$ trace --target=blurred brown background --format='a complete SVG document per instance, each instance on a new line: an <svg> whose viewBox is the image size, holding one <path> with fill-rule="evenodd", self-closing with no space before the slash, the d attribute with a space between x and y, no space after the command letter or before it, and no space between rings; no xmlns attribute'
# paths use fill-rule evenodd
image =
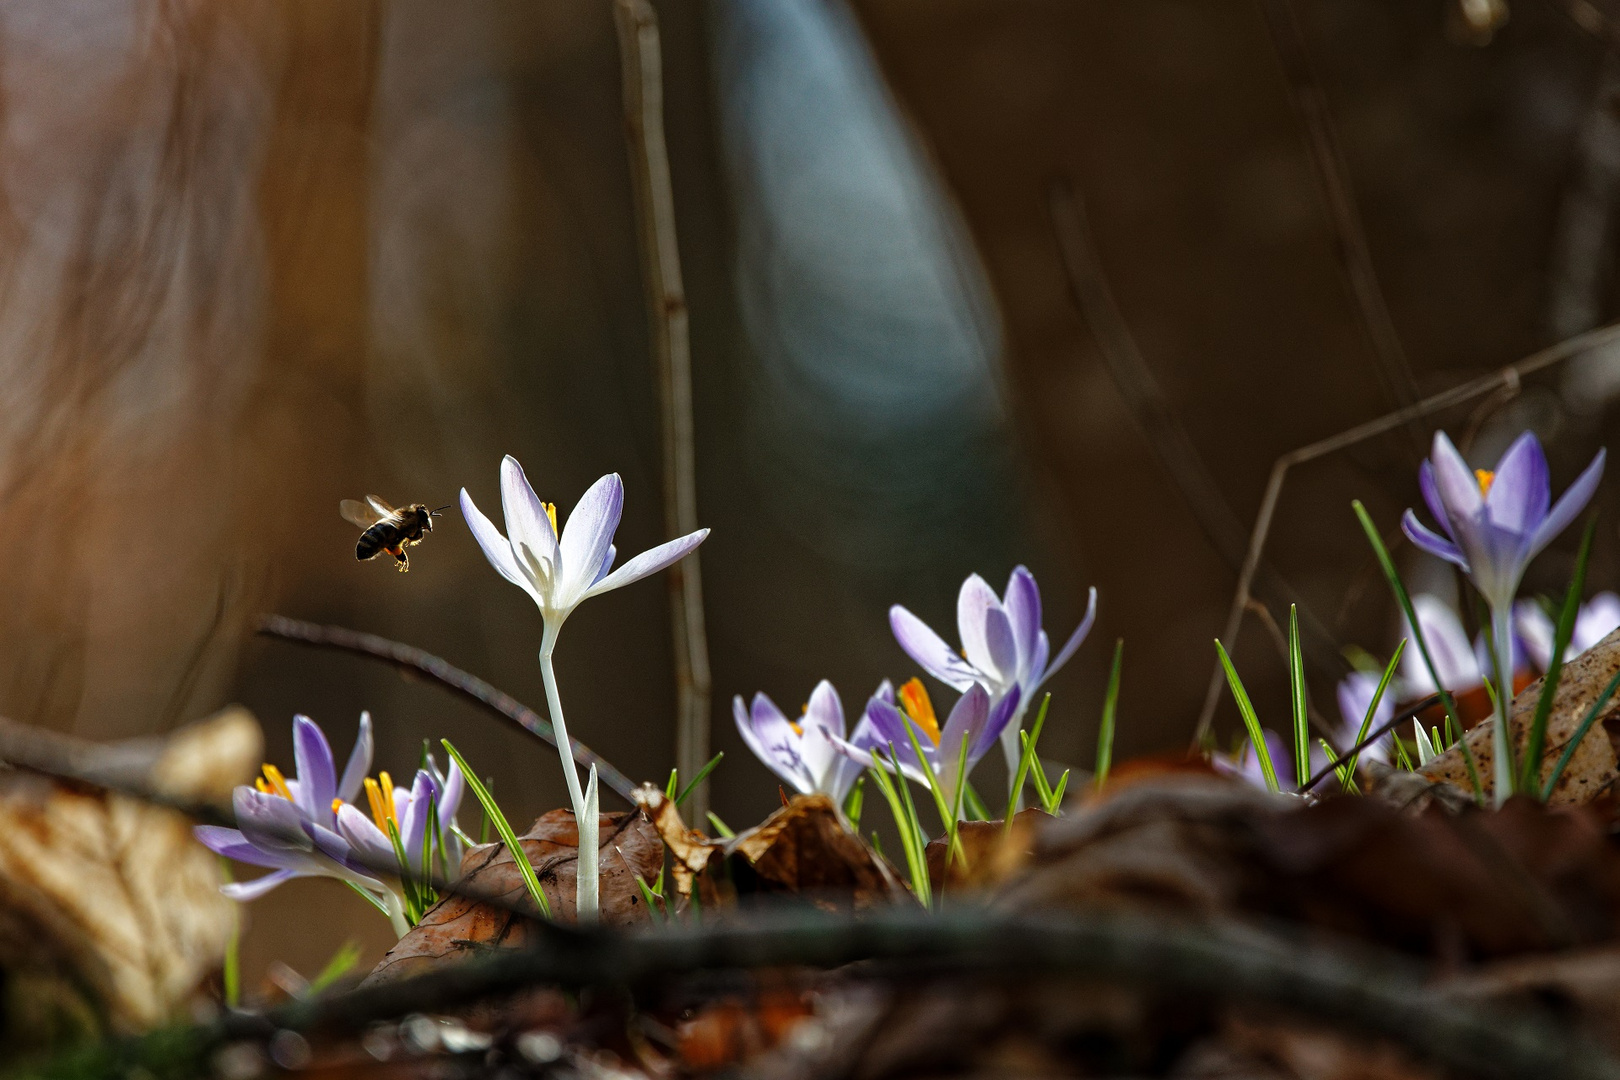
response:
<svg viewBox="0 0 1620 1080"><path fill-rule="evenodd" d="M1551 0L1292 0L713 0L661 4L675 192L692 319L704 573L715 691L715 811L736 826L774 806L777 785L734 736L729 698L764 689L789 711L827 676L853 715L880 678L912 674L883 617L897 600L947 630L961 576L977 569L999 587L1019 561L1043 582L1049 632L1066 637L1093 583L1102 595L1093 639L1058 678L1045 751L1088 768L1111 641L1127 639L1119 754L1178 749L1193 732L1250 523L1276 457L1615 317L1613 212L1620 193L1620 79L1605 7ZM355 561L340 497L450 503L461 485L493 511L500 455L511 452L563 512L598 474L620 471L627 488L622 554L662 540L658 413L620 112L619 61L608 4L152 0L8 0L0 6L0 471L6 527L0 535L0 712L99 739L163 730L240 700L265 723L272 760L287 760L290 714L311 713L345 753L362 707L380 724L379 766L408 772L423 739L452 735L520 820L565 801L555 754L443 694L357 659L253 638L260 611L352 626L424 646L537 706L539 621L528 600L489 569L454 513L417 553L409 576ZM1267 558L1318 627L1311 674L1316 702L1330 711L1339 644L1389 649L1389 611L1347 504L1359 496L1392 531L1433 425L1470 437L1483 462L1528 424L1546 438L1560 487L1602 441L1620 376L1613 354L1594 351L1528 380L1520 394L1473 402L1296 471L1284 493ZM665 588L651 581L592 602L571 619L557 658L572 728L633 778L662 779L673 757L671 653ZM274 955L312 972L349 932L383 945L383 921L330 882L298 882L253 905L250 968ZM1052 211L1055 189L1081 208L1116 318L1099 327L1075 301ZM1280 712L1283 665L1252 618L1236 655L1265 716ZM1536 564L1533 587L1562 589L1568 544ZM1616 530L1603 529L1593 587L1615 585Z"/></svg>

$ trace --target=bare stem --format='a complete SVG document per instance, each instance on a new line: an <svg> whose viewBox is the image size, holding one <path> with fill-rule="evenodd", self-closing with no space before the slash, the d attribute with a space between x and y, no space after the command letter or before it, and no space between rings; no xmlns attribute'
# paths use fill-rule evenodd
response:
<svg viewBox="0 0 1620 1080"><path fill-rule="evenodd" d="M552 660L556 632L548 621L545 629L539 659L558 750L576 820L578 857L576 875L576 917L580 923L594 923L597 918L598 899L597 816L592 812L581 786L576 764L568 750L569 742Z"/></svg>

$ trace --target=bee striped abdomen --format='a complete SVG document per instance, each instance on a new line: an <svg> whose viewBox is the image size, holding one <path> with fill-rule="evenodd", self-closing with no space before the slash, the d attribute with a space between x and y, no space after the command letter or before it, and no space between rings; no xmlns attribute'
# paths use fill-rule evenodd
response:
<svg viewBox="0 0 1620 1080"><path fill-rule="evenodd" d="M399 530L392 522L382 521L371 526L362 533L357 542L356 551L357 560L363 561L373 558L384 550L396 547Z"/></svg>

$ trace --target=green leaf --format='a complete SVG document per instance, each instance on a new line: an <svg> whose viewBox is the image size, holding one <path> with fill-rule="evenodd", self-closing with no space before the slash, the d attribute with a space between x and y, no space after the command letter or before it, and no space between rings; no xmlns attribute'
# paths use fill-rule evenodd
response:
<svg viewBox="0 0 1620 1080"><path fill-rule="evenodd" d="M1310 738L1307 695L1298 625L1297 605L1291 604L1289 615L1288 655L1294 742L1294 754L1296 778L1296 790L1303 789L1311 773L1309 765L1309 742Z"/></svg>
<svg viewBox="0 0 1620 1080"><path fill-rule="evenodd" d="M928 763L918 733L909 717L902 716L906 732L912 746L928 787L933 797L943 830L949 830L951 822L950 802L938 777ZM897 782L903 790L907 789L906 779L903 773L896 770Z"/></svg>
<svg viewBox="0 0 1620 1080"><path fill-rule="evenodd" d="M1036 787L1037 795L1043 806L1050 801L1052 791L1042 765L1038 757L1032 754L1032 765L1030 776ZM1020 737L1027 752L1033 746L1034 740L1028 732L1019 731Z"/></svg>
<svg viewBox="0 0 1620 1080"><path fill-rule="evenodd" d="M707 819L709 823L720 837L727 839L733 838L735 834L714 812L710 811L707 815Z"/></svg>
<svg viewBox="0 0 1620 1080"><path fill-rule="evenodd" d="M682 805L692 793L714 770L724 758L724 752L720 751L708 761L699 771L692 781L685 786L674 800L677 806ZM675 773L672 769L672 778Z"/></svg>
<svg viewBox="0 0 1620 1080"><path fill-rule="evenodd" d="M1325 753L1329 764L1333 766L1336 774L1340 779L1343 785L1343 789L1348 792L1353 784L1354 775L1345 764L1340 764L1340 760L1335 750L1325 739L1319 738L1318 742Z"/></svg>
<svg viewBox="0 0 1620 1080"><path fill-rule="evenodd" d="M1403 638L1397 645L1389 662L1386 666L1368 708L1353 745L1360 745L1369 735L1381 701L1392 680L1408 640ZM1360 752L1350 757L1345 774L1340 777L1344 780L1344 790L1348 791L1356 772Z"/></svg>
<svg viewBox="0 0 1620 1080"><path fill-rule="evenodd" d="M858 835L862 810L863 810L865 777L863 775L857 778L845 800L844 813L851 825L852 830Z"/></svg>
<svg viewBox="0 0 1620 1080"><path fill-rule="evenodd" d="M666 799L674 800L678 787L678 768L672 768L666 783L664 791Z"/></svg>
<svg viewBox="0 0 1620 1080"><path fill-rule="evenodd" d="M1217 638L1215 644L1219 658L1232 694L1236 702L1261 767L1268 791L1279 792L1280 788L1259 721L1250 699L1223 645Z"/></svg>
<svg viewBox="0 0 1620 1080"><path fill-rule="evenodd" d="M1451 693L1442 684L1409 595L1402 581L1382 538L1363 504L1358 500L1353 500L1352 507L1374 552L1382 571L1410 626L1431 679L1438 688L1445 708L1448 731L1455 731L1462 751L1476 802L1483 807L1485 799L1474 756L1463 735L1461 720Z"/></svg>
<svg viewBox="0 0 1620 1080"><path fill-rule="evenodd" d="M1071 774L1070 770L1065 769L1056 785L1051 789L1051 796L1043 808L1047 814L1055 816L1060 813L1063 796Z"/></svg>
<svg viewBox="0 0 1620 1080"><path fill-rule="evenodd" d="M919 863L914 826L916 820L914 807L909 814L896 790L887 766L882 763L882 752L874 749L873 758L876 763L869 773L888 804L901 838L902 852L906 862L914 896L925 908L931 906L931 889L927 874L926 861Z"/></svg>
<svg viewBox="0 0 1620 1080"><path fill-rule="evenodd" d="M639 874L633 879L648 909L650 917L654 920L667 920L658 894L649 886Z"/></svg>
<svg viewBox="0 0 1620 1080"><path fill-rule="evenodd" d="M359 961L364 951L361 942L351 938L341 946L317 975L308 982L308 990L309 994L316 994L327 988L349 973Z"/></svg>
<svg viewBox="0 0 1620 1080"><path fill-rule="evenodd" d="M370 891L351 881L344 880L345 884L379 911L392 921L393 917L386 904Z"/></svg>
<svg viewBox="0 0 1620 1080"><path fill-rule="evenodd" d="M447 752L459 765L468 786L483 808L487 818L494 826L510 854L540 914L547 919L551 918L549 904L532 865L514 831L486 788L478 779L458 750L446 739L441 740Z"/></svg>
<svg viewBox="0 0 1620 1080"><path fill-rule="evenodd" d="M1572 637L1584 589L1588 565L1598 517L1594 513L1589 521L1578 550L1574 571L1556 627L1553 651L1533 716L1521 768L1520 790L1534 792L1538 790L1536 783L1545 747L1546 731L1552 705L1562 673L1564 654Z"/></svg>
<svg viewBox="0 0 1620 1080"><path fill-rule="evenodd" d="M1106 691L1099 730L1094 781L1095 787L1100 790L1104 784L1110 770L1116 726L1116 711L1122 670L1123 638L1116 640L1116 647Z"/></svg>
<svg viewBox="0 0 1620 1080"><path fill-rule="evenodd" d="M966 810L966 816L970 816L972 820L985 821L990 821L988 808L972 783L968 782L965 787L964 796L964 803Z"/></svg>
<svg viewBox="0 0 1620 1080"><path fill-rule="evenodd" d="M1006 812L1004 816L1005 830L1010 830L1012 820L1017 810L1017 804L1036 754L1036 745L1046 718L1052 694L1048 693L1044 697L1031 731L1027 733L1020 730L1022 750L1014 780L1009 789L1009 798Z"/></svg>

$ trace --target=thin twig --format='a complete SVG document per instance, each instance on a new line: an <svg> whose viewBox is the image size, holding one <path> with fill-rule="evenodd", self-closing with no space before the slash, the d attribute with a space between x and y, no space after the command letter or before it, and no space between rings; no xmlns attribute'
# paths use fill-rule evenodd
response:
<svg viewBox="0 0 1620 1080"><path fill-rule="evenodd" d="M1434 694L1400 712L1387 722L1374 728L1366 737L1341 753L1337 762L1330 763L1307 780L1300 790L1306 793L1334 774L1343 762L1354 758L1402 723L1412 720L1428 709L1440 703L1440 695Z"/></svg>
<svg viewBox="0 0 1620 1080"><path fill-rule="evenodd" d="M337 626L317 624L273 614L262 616L257 630L260 634L306 645L340 650L379 659L405 671L422 674L554 746L555 736L550 723L531 708L479 678L426 651L382 637ZM600 780L634 807L636 786L625 775L577 739L570 740L575 760L583 767L596 766Z"/></svg>
<svg viewBox="0 0 1620 1080"><path fill-rule="evenodd" d="M553 933L541 949L513 951L442 967L416 978L295 1002L266 1014L231 1014L183 1045L200 1059L228 1039L262 1039L279 1030L356 1032L367 1024L412 1013L465 1008L469 1003L539 985L639 987L700 972L799 967L832 968L866 960L848 978L917 980L942 976L1078 976L1274 1009L1389 1041L1458 1074L1502 1080L1620 1080L1620 1065L1604 1049L1539 1013L1464 1002L1435 991L1417 965L1393 953L1352 944L1332 945L1221 918L1195 923L1107 911L1070 915L1013 915L966 909L927 913L896 908L853 919L782 910L719 923L662 926L635 932ZM171 1055L177 1040L171 1031L162 1047ZM134 1063L139 1057L126 1051L118 1060Z"/></svg>
<svg viewBox="0 0 1620 1080"><path fill-rule="evenodd" d="M1306 144L1323 201L1334 230L1341 269L1373 357L1380 382L1396 405L1409 405L1418 399L1417 387L1376 274L1369 245L1350 182L1349 172L1323 91L1313 69L1307 42L1290 0L1260 0L1292 105L1305 128Z"/></svg>
<svg viewBox="0 0 1620 1080"><path fill-rule="evenodd" d="M614 11L621 57L623 97L628 148L633 175L654 354L657 361L662 416L665 529L672 536L685 535L699 529L696 494L693 401L688 315L679 260L672 181L664 132L662 60L657 15L648 0L614 0ZM668 569L677 688L676 765L683 776L694 777L710 758L710 714L711 681L703 605L699 556L695 551ZM698 821L707 814L707 788L693 792L689 800Z"/></svg>
<svg viewBox="0 0 1620 1080"><path fill-rule="evenodd" d="M1516 387L1523 378L1586 352L1620 341L1620 322L1560 341L1494 373L1470 380L1413 404L1283 455L1274 463L1256 520L1222 638L1229 650L1237 639L1285 480L1292 467L1333 454L1418 419L1465 402L1503 387ZM1219 664L1214 667L1192 746L1199 746L1213 719L1224 677Z"/></svg>

